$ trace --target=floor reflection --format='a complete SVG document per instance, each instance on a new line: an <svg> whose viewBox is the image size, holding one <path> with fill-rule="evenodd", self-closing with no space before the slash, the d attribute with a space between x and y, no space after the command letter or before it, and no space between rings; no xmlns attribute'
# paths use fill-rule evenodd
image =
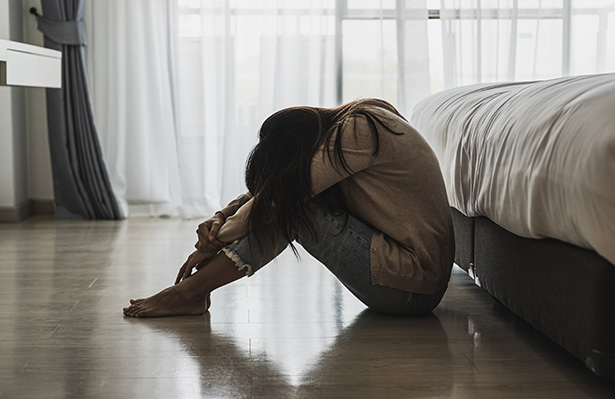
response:
<svg viewBox="0 0 615 399"><path fill-rule="evenodd" d="M194 221L137 219L115 223L61 221L34 219L14 227L0 226L0 397L21 398L109 397L130 399L160 397L181 398L224 397L234 398L345 397L444 397L467 398L570 397L613 398L614 386L598 379L582 364L496 302L462 273L455 272L442 304L429 316L410 318L384 316L368 311L321 265L304 253L300 263L288 252L253 277L238 281L213 293L211 312L199 317L180 317L144 320L123 318L121 310L132 296L149 295L171 284L186 254L192 250Z"/></svg>
<svg viewBox="0 0 615 399"><path fill-rule="evenodd" d="M286 328L286 332L270 337L242 339L212 323L209 313L203 319L185 318L178 324L168 319L144 323L148 327L174 342L181 343L184 352L196 363L198 370L184 369L183 373L200 376L201 387L198 391L205 394L239 397L250 397L253 390L266 389L270 397L285 397L289 394L308 393L315 394L330 387L345 387L350 391L358 393L362 391L374 393L387 390L408 392L409 385L417 392L437 390L438 395L448 395L451 389L453 373L442 373L443 369L452 367L447 334L438 317L431 315L414 318L400 318L380 315L364 309L350 324L338 330L331 326L328 334L317 334L278 325L277 333Z"/></svg>
<svg viewBox="0 0 615 399"><path fill-rule="evenodd" d="M433 392L446 396L452 390L456 368L461 361L453 361L449 346L448 330L452 330L457 342L463 341L466 346L472 346L471 337L466 333L467 319L452 317L445 327L436 314L412 318L381 315L367 310L317 262L304 254L300 265L288 254L284 254L279 260L261 271L260 275L222 289L212 297L212 310L202 318L178 318L136 322L182 345L183 351L196 362L201 385L199 391L209 395L250 396L249 392L266 391L268 397L287 397L291 395L323 395L323 390L342 387L349 392L374 394L398 391Z"/></svg>
<svg viewBox="0 0 615 399"><path fill-rule="evenodd" d="M228 322L215 308L202 319L185 319L179 326L168 320L147 323L148 327L178 341L187 355L195 361L200 377L200 392L205 395L241 397L261 396L272 397L445 397L531 397L537 388L546 391L558 390L560 373L572 375L580 372L581 376L574 377L579 390L595 389L591 397L609 397L608 386L592 388L593 376L583 372L582 365L565 362L565 355L547 340L540 341L531 328L513 320L511 313L495 302L488 300L477 305L475 296L485 294L474 289L464 275L454 276L453 287L435 313L420 317L395 317L377 314L366 309L334 281L312 275L301 288L309 299L318 291L321 301L293 300L286 288L274 289L270 297L268 285L288 271L271 270L276 274L253 282L256 286L238 286L220 294L218 300L223 304L225 296L236 297L239 292L245 292L244 301L234 310L255 315L248 323ZM548 370L544 365L554 361L561 361L562 365ZM320 309L312 302L338 304ZM254 301L249 300L251 290L258 291ZM508 391L507 384L518 384L516 390ZM543 342L544 348L524 348ZM321 281L313 285L309 281Z"/></svg>

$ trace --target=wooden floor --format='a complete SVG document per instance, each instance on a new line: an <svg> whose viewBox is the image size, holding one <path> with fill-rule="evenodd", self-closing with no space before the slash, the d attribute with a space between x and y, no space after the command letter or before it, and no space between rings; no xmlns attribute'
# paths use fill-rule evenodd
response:
<svg viewBox="0 0 615 399"><path fill-rule="evenodd" d="M131 297L148 296L171 284L195 240L196 221L165 219L135 219L119 222L56 221L37 216L19 224L0 224L0 397L7 398L293 398L615 398L615 385L598 379L578 361L495 302L458 269L454 272L448 292L439 308L428 317L408 318L389 317L371 313L351 295L317 262L304 254L300 263L287 253L249 279L241 280L212 294L212 309L204 316L138 320L123 317L121 310Z"/></svg>

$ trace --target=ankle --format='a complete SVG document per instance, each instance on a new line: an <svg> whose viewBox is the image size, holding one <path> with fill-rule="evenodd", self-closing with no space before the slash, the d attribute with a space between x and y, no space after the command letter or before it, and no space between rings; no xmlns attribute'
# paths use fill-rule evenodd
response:
<svg viewBox="0 0 615 399"><path fill-rule="evenodd" d="M203 287L196 283L196 281L190 281L195 277L193 276L184 280L176 285L179 294L182 300L190 302L195 301L203 301L206 299L210 292Z"/></svg>

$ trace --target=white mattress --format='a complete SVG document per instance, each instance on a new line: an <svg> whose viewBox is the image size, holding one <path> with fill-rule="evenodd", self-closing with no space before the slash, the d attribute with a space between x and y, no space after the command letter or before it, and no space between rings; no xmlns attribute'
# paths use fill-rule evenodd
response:
<svg viewBox="0 0 615 399"><path fill-rule="evenodd" d="M467 86L444 91L424 99L415 108L411 122L427 139L438 156L447 187L450 204L467 216L486 216L504 228L520 236L534 238L551 237L586 248L594 250L615 265L615 73L554 79L548 81Z"/></svg>

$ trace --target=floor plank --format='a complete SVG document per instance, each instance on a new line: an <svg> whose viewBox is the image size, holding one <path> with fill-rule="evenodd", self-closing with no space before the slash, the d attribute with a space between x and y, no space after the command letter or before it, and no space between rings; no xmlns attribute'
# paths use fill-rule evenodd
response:
<svg viewBox="0 0 615 399"><path fill-rule="evenodd" d="M20 224L0 224L0 398L190 398L213 397L244 398L343 398L348 397L413 398L615 398L615 384L597 378L578 361L490 298L461 271L456 269L443 302L432 315L414 318L388 317L370 312L340 285L323 266L303 252L299 262L287 251L252 278L240 280L213 293L211 311L202 316L138 320L123 317L121 311L130 298L150 295L172 283L179 267L193 247L197 222L174 219L133 219L118 222L54 220L36 216Z"/></svg>

